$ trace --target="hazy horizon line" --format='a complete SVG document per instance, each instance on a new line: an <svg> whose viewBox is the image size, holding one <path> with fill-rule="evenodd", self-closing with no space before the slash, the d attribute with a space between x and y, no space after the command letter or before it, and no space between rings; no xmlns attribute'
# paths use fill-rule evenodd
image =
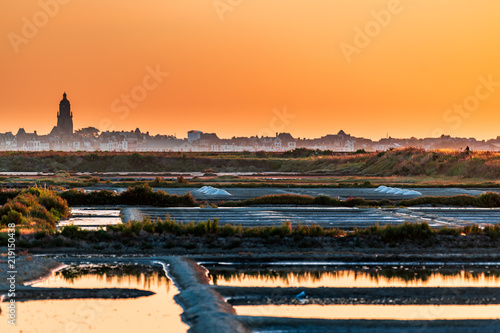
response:
<svg viewBox="0 0 500 333"><path fill-rule="evenodd" d="M256 134L252 135L235 135L223 137L220 137L216 131L200 131L204 134L215 134L222 140L235 138L268 137L276 137L276 134L290 134L294 139L301 140L307 140L320 139L327 136L336 136L342 131L348 136L358 139L365 139L375 141L379 141L384 139L407 140L439 139L443 137L449 137L452 139L473 139L477 141L486 141L498 139L500 136L481 139L474 136L467 137L461 136L454 136L451 134L442 134L438 136L416 137L418 136L402 137L394 137L390 135L383 137L376 138L372 137L357 136L341 129L339 131L325 134L319 134L321 135L316 137L298 136L294 136L292 132L282 131L275 132L275 136L269 135L263 135L261 136ZM123 129L117 130L118 129L111 130L109 129L102 131L98 128L94 126L86 126L73 131L75 135L77 131L89 128L94 128L98 130L100 134L109 132L112 133L133 132L138 129L144 134L148 134L153 137L158 135L163 136L172 136L178 139L187 139L187 134L190 131L198 131L193 129L185 132L186 136L184 137L177 136L177 133L165 133L145 131L141 130L140 127L128 130ZM33 134L35 133L39 136L46 136L50 135L50 132L43 134L38 133L38 130L26 130L26 127L20 127L16 130L12 131L0 132L0 134L6 134L11 133L15 136L22 128L28 134Z"/></svg>

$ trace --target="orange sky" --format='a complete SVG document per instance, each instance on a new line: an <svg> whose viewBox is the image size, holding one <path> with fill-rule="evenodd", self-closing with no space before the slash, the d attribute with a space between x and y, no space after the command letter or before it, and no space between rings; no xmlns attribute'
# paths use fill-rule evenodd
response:
<svg viewBox="0 0 500 333"><path fill-rule="evenodd" d="M315 137L344 130L353 135L377 139L389 133L392 137L422 137L443 133L459 136L490 138L500 135L500 74L500 1L484 0L218 0L9 0L0 3L0 132L15 131L20 127L47 134L56 123L56 112L64 90L72 104L75 129L89 126L130 130L136 128L183 137L192 129L218 133L222 137L289 132L298 137ZM156 68L169 75L156 82L146 75ZM128 106L119 99L132 93L137 97ZM44 13L42 4L50 4L51 16ZM366 28L370 36L356 36L358 31ZM462 111L453 110L453 105L467 104ZM35 24L36 31L28 29L29 24ZM491 78L493 84L483 84Z"/></svg>

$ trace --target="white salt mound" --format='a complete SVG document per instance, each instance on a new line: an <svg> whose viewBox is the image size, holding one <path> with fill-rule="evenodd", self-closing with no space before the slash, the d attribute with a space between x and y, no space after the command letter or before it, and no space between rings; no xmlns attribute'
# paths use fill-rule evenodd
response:
<svg viewBox="0 0 500 333"><path fill-rule="evenodd" d="M419 192L414 190L409 190L405 189L395 188L383 186L380 186L376 189L374 190L377 192L384 193L394 195L418 195L416 196L423 195Z"/></svg>
<svg viewBox="0 0 500 333"><path fill-rule="evenodd" d="M216 188L209 186L204 186L196 191L208 195L231 195L230 193L224 190Z"/></svg>

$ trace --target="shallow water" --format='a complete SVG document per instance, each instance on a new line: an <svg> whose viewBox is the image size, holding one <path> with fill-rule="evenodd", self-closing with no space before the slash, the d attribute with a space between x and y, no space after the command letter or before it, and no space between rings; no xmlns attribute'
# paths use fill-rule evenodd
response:
<svg viewBox="0 0 500 333"><path fill-rule="evenodd" d="M212 283L221 286L283 288L290 287L317 288L321 287L342 288L372 288L393 287L400 288L403 296L407 287L489 287L500 288L500 266L464 266L460 267L438 266L429 267L417 266L359 266L350 268L330 266L290 266L264 265L260 267L243 267L206 264ZM253 316L328 319L427 320L450 319L500 319L500 305L365 305L341 305L337 304L327 305L248 305L234 306L238 315Z"/></svg>
<svg viewBox="0 0 500 333"><path fill-rule="evenodd" d="M81 207L75 208L74 206L71 210L72 217L68 220L62 221L58 223L58 227L61 227L69 225L75 225L80 227L83 229L92 230L109 225L114 225L121 224L122 222L119 209L112 209L100 207Z"/></svg>
<svg viewBox="0 0 500 333"><path fill-rule="evenodd" d="M413 269L398 269L387 268L371 270L356 270L346 269L330 271L304 270L297 271L263 270L253 270L233 271L218 269L210 270L211 283L221 286L246 287L305 287L309 288L324 287L362 288L393 287L500 287L500 270L496 269L492 270L443 270L437 269L433 270Z"/></svg>
<svg viewBox="0 0 500 333"><path fill-rule="evenodd" d="M65 277L60 272L56 272L47 279L34 285L38 287L102 288L134 288L153 291L156 295L134 299L113 300L97 299L49 300L18 303L17 314L17 326L13 327L7 324L7 319L4 312L0 317L0 332L23 332L36 333L55 332L59 333L94 332L108 333L113 332L166 332L177 333L186 332L189 328L181 320L182 308L172 299L178 292L175 286L164 274L156 273L148 274L140 273L115 275L111 272L102 274L88 274L71 278Z"/></svg>
<svg viewBox="0 0 500 333"><path fill-rule="evenodd" d="M463 319L500 319L500 305L424 305L324 305L265 305L263 306L236 306L235 308L238 315L274 317L309 318L320 319L375 319L398 320L414 320Z"/></svg>

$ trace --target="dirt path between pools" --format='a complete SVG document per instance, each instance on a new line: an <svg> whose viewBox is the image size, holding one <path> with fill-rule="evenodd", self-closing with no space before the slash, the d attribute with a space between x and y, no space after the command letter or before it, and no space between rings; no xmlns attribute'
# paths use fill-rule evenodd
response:
<svg viewBox="0 0 500 333"><path fill-rule="evenodd" d="M302 305L313 304L322 305L345 304L357 305L362 304L385 305L475 305L500 304L500 288L472 287L419 287L415 288L409 287L404 288L392 287L368 288L306 288L300 287L290 288L243 287L214 286L215 290L227 299L231 305Z"/></svg>
<svg viewBox="0 0 500 333"><path fill-rule="evenodd" d="M64 266L63 264L53 259L40 257L34 257L29 255L15 257L14 270L18 272L15 274L16 278L16 284L22 285L25 284L30 284L38 280L50 276L54 270ZM0 286L8 284L7 278L11 276L8 272L12 270L8 267L11 263L6 255L2 254L0 258ZM3 287L0 291L2 293L4 289Z"/></svg>
<svg viewBox="0 0 500 333"><path fill-rule="evenodd" d="M94 288L90 289L86 288L48 288L25 286L18 286L16 289L16 302L39 300L48 300L91 299L120 299L137 298L151 296L155 294L154 292L132 288Z"/></svg>
<svg viewBox="0 0 500 333"><path fill-rule="evenodd" d="M244 326L241 322L237 320L236 314L232 306L225 302L221 295L211 288L205 271L193 261L183 258L170 257L168 258L160 258L169 263L168 271L180 290L180 294L176 296L176 301L181 304L184 309L183 318L191 327L190 333L248 333L252 331Z"/></svg>
<svg viewBox="0 0 500 333"><path fill-rule="evenodd" d="M14 275L15 279L16 289L21 288L32 288L23 286L23 285L28 284L47 277L51 275L54 270L64 266L63 264L55 260L41 257L33 257L29 255L21 255L16 257L15 262L9 261L8 255L2 254L0 258L0 304L2 304L3 299L8 295L10 287L10 282L9 278ZM9 265L14 264L14 269ZM11 271L17 272L12 275ZM2 312L2 308L0 306L0 313Z"/></svg>

